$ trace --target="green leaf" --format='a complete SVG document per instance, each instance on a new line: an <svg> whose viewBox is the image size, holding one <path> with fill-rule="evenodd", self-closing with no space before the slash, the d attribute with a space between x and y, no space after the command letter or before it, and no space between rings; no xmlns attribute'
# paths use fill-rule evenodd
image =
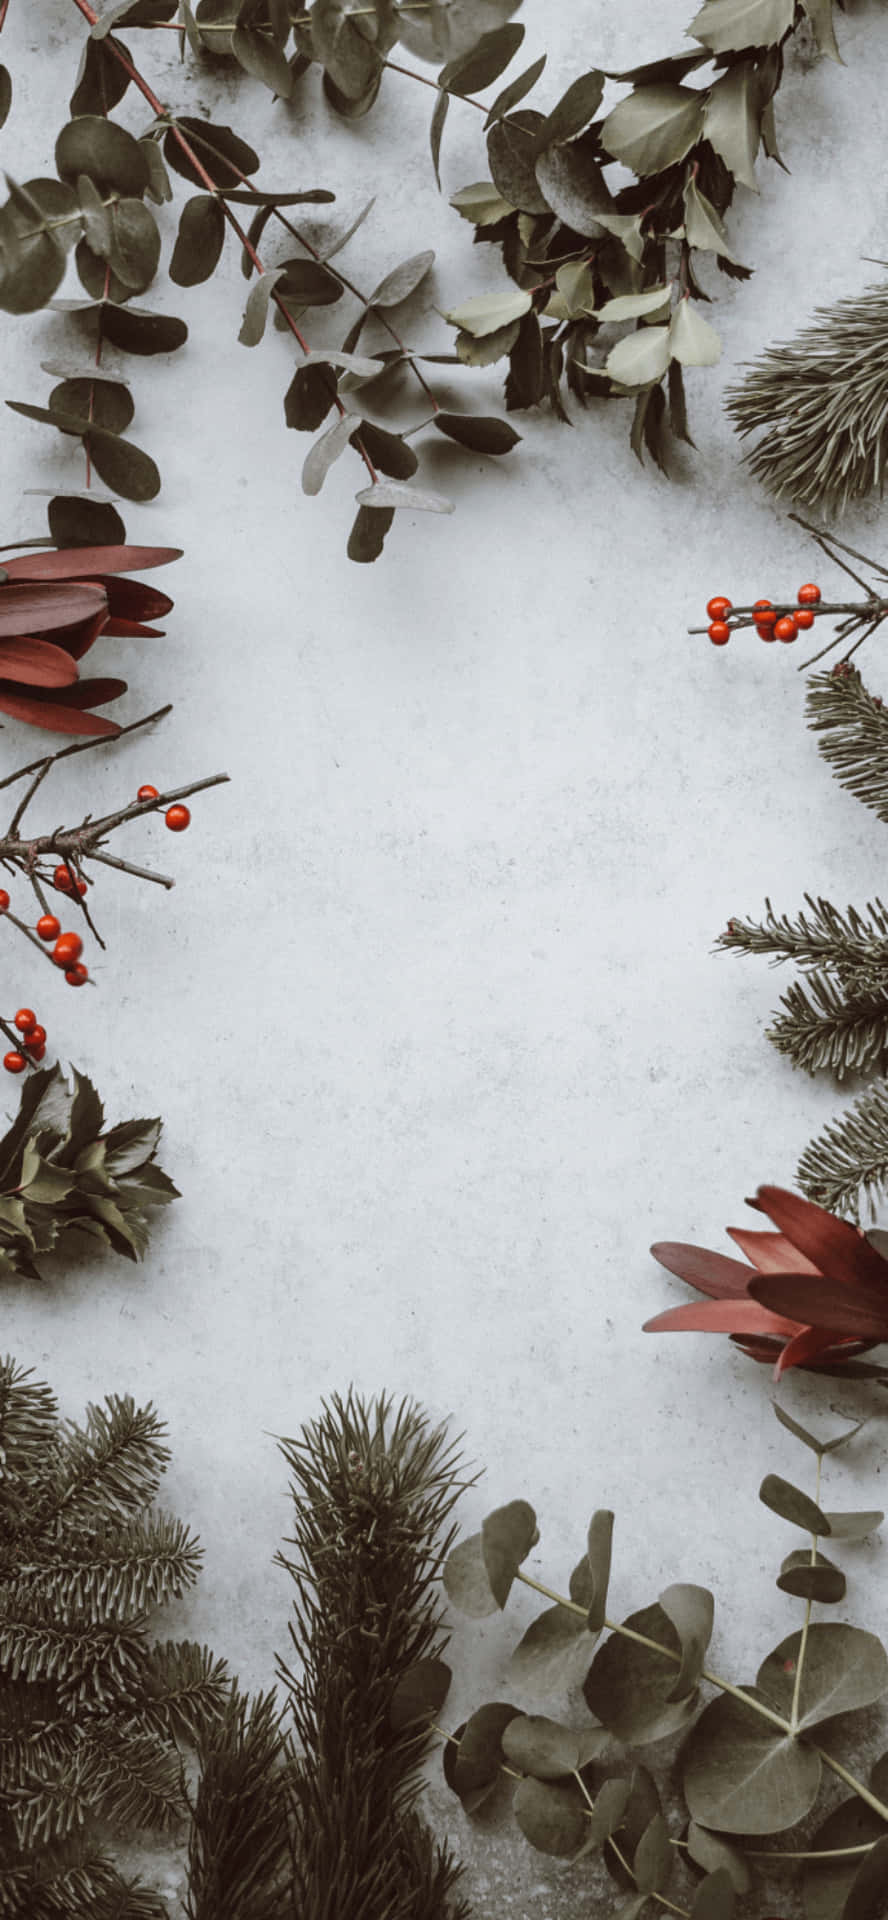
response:
<svg viewBox="0 0 888 1920"><path fill-rule="evenodd" d="M126 536L124 523L111 502L80 498L75 495L56 495L49 502L47 511L50 534L56 547L66 547L124 544Z"/></svg>
<svg viewBox="0 0 888 1920"><path fill-rule="evenodd" d="M69 121L59 134L55 145L55 156L58 173L63 180L76 181L81 174L85 174L102 186L115 189L124 195L140 197L149 184L149 173L142 144L113 121L98 115L86 114Z"/></svg>
<svg viewBox="0 0 888 1920"><path fill-rule="evenodd" d="M738 62L717 79L709 93L704 112L703 134L738 182L757 192L755 165L760 139L761 110L757 68L754 62Z"/></svg>
<svg viewBox="0 0 888 1920"><path fill-rule="evenodd" d="M438 493L413 487L408 482L386 479L376 482L359 492L355 497L359 504L373 510L403 509L448 514L454 512L454 503L444 496Z"/></svg>
<svg viewBox="0 0 888 1920"><path fill-rule="evenodd" d="M437 1716L447 1697L452 1676L450 1669L443 1660L435 1657L426 1657L416 1663L399 1676L393 1691L389 1709L389 1722L392 1732L397 1735L407 1728L427 1721Z"/></svg>
<svg viewBox="0 0 888 1920"><path fill-rule="evenodd" d="M684 222L688 243L699 250L708 250L735 262L736 257L730 248L721 219L714 206L699 189L694 179L690 178L686 183L684 191Z"/></svg>
<svg viewBox="0 0 888 1920"><path fill-rule="evenodd" d="M332 103L345 107L355 103L361 108L370 104L381 78L382 67L380 53L351 18L345 0L315 0L311 13L310 35L314 56L325 67L325 80L331 81L335 90Z"/></svg>
<svg viewBox="0 0 888 1920"><path fill-rule="evenodd" d="M134 403L126 385L109 379L83 377L65 380L55 387L49 396L48 411L72 414L118 434L128 427L134 415Z"/></svg>
<svg viewBox="0 0 888 1920"><path fill-rule="evenodd" d="M616 297L606 302L596 313L601 323L614 323L653 314L668 306L670 298L670 285L661 284L640 292Z"/></svg>
<svg viewBox="0 0 888 1920"><path fill-rule="evenodd" d="M597 1848L619 1828L630 1797L630 1783L627 1779L611 1778L602 1783L596 1795L594 1806L586 1825L584 1852Z"/></svg>
<svg viewBox="0 0 888 1920"><path fill-rule="evenodd" d="M825 1516L829 1524L829 1533L833 1538L857 1541L864 1539L876 1530L885 1518L884 1513L879 1510L841 1513L827 1512Z"/></svg>
<svg viewBox="0 0 888 1920"><path fill-rule="evenodd" d="M431 269L435 259L435 251L430 249L412 256L391 271L377 286L367 301L368 307L393 307L409 297L418 287Z"/></svg>
<svg viewBox="0 0 888 1920"><path fill-rule="evenodd" d="M520 1711L509 1704L496 1702L484 1705L471 1716L459 1736L458 1750L448 1743L444 1755L444 1769L447 1782L460 1798L466 1810L470 1812L480 1805L497 1783L503 1762L501 1739L506 1726Z"/></svg>
<svg viewBox="0 0 888 1920"><path fill-rule="evenodd" d="M339 277L320 262L295 256L284 263L278 270L282 275L278 288L279 295L287 301L288 305L302 308L335 304L343 295L343 285Z"/></svg>
<svg viewBox="0 0 888 1920"><path fill-rule="evenodd" d="M335 193L324 189L309 189L291 192L222 187L219 196L224 202L272 210L277 207L286 207L303 204L327 204L335 201ZM360 217L359 224L373 204L372 199ZM356 227L349 229L349 238Z"/></svg>
<svg viewBox="0 0 888 1920"><path fill-rule="evenodd" d="M394 520L394 511L390 508L387 513L369 510L361 506L352 526L347 546L347 553L350 560L361 563L375 562L382 552L385 538Z"/></svg>
<svg viewBox="0 0 888 1920"><path fill-rule="evenodd" d="M126 56L127 50L121 43L110 38L105 42L89 36L83 45L75 87L69 102L69 111L72 118L87 114L111 112L124 96L130 83L130 75L115 54L115 49Z"/></svg>
<svg viewBox="0 0 888 1920"><path fill-rule="evenodd" d="M238 337L239 343L251 348L256 346L263 338L267 322L269 302L274 289L283 278L286 270L283 266L269 271L264 271L258 278L249 292Z"/></svg>
<svg viewBox="0 0 888 1920"><path fill-rule="evenodd" d="M501 119L529 93L540 77L546 65L547 55L543 54L521 75L509 83L496 98L486 117L484 131L488 130L493 123Z"/></svg>
<svg viewBox="0 0 888 1920"><path fill-rule="evenodd" d="M313 350L303 358L303 366L332 366L363 379L372 379L384 370L384 363L379 359L361 356L338 349L324 348Z"/></svg>
<svg viewBox="0 0 888 1920"><path fill-rule="evenodd" d="M582 1691L590 1710L618 1739L632 1745L657 1740L685 1726L693 1707L692 1695L677 1703L670 1698L680 1664L680 1641L672 1623L658 1604L631 1614L623 1624L666 1649L671 1658L614 1631L596 1652Z"/></svg>
<svg viewBox="0 0 888 1920"><path fill-rule="evenodd" d="M101 301L107 297L120 305L129 299L132 290L108 268L108 264L100 254L94 252L86 239L82 238L78 243L75 252L75 263L82 286L92 299Z"/></svg>
<svg viewBox="0 0 888 1920"><path fill-rule="evenodd" d="M450 204L465 218L477 226L483 226L496 224L515 210L502 198L492 182L480 182L468 186L451 196Z"/></svg>
<svg viewBox="0 0 888 1920"><path fill-rule="evenodd" d="M537 178L532 151L532 135L540 119L538 114L527 112L508 120L495 123L489 132L487 146L488 161L495 186L505 201L513 207L531 214L545 214L549 212L549 204Z"/></svg>
<svg viewBox="0 0 888 1920"><path fill-rule="evenodd" d="M204 282L211 277L221 256L225 235L225 216L221 201L215 195L197 194L188 199L182 209L176 242L169 267L170 278L178 285L191 286Z"/></svg>
<svg viewBox="0 0 888 1920"><path fill-rule="evenodd" d="M98 427L86 418L15 402L6 402L11 409L29 418L79 436L88 442L93 464L102 479L116 492L126 498L145 501L154 498L160 489L160 475L151 457L131 443L120 439L117 434Z"/></svg>
<svg viewBox="0 0 888 1920"><path fill-rule="evenodd" d="M776 1584L779 1589L794 1596L828 1604L840 1602L845 1596L846 1584L844 1573L825 1557L818 1554L813 1564L809 1550L798 1550L784 1558Z"/></svg>
<svg viewBox="0 0 888 1920"><path fill-rule="evenodd" d="M508 284L497 292L478 296L469 300L460 308L446 312L444 316L449 323L477 339L496 333L500 333L530 310L532 303L530 294Z"/></svg>
<svg viewBox="0 0 888 1920"><path fill-rule="evenodd" d="M164 136L163 150L166 162L182 177L206 191L206 180L182 147L176 135L176 127L180 128L188 146L192 147L196 156L218 189L241 186L241 174L249 175L259 170L260 160L254 150L229 127L189 116L179 115Z"/></svg>
<svg viewBox="0 0 888 1920"><path fill-rule="evenodd" d="M820 51L837 62L843 64L835 36L833 17L833 0L802 0L804 11L810 21L813 33Z"/></svg>
<svg viewBox="0 0 888 1920"><path fill-rule="evenodd" d="M785 1830L804 1818L816 1799L821 1779L821 1762L818 1752L788 1733L784 1733L734 1697L725 1694L706 1706L684 1750L684 1792L691 1819L722 1832L742 1834L767 1834ZM746 1689L752 1698L760 1697L755 1689Z"/></svg>
<svg viewBox="0 0 888 1920"><path fill-rule="evenodd" d="M462 331L457 334L455 343L458 360L463 364L474 366L486 366L494 363L510 352L519 338L520 322L514 321L477 340L471 333Z"/></svg>
<svg viewBox="0 0 888 1920"><path fill-rule="evenodd" d="M572 82L552 112L546 116L533 141L533 154L538 155L551 146L564 144L583 131L595 117L603 95L605 76L600 70L590 70Z"/></svg>
<svg viewBox="0 0 888 1920"><path fill-rule="evenodd" d="M696 1891L691 1910L691 1920L731 1920L734 1913L736 1893L730 1872L722 1867L708 1874Z"/></svg>
<svg viewBox="0 0 888 1920"><path fill-rule="evenodd" d="M499 1607L504 1608L519 1568L539 1539L534 1510L525 1500L517 1499L495 1510L484 1519L481 1533L482 1555L491 1590ZM404 505L415 497L412 489L392 482L385 490L389 494L403 494L409 496ZM453 511L451 503L445 502L434 511ZM398 505L398 499L386 498L381 505ZM426 496L434 500L438 496Z"/></svg>
<svg viewBox="0 0 888 1920"><path fill-rule="evenodd" d="M31 230L34 224L15 207L8 205L0 211L0 309L13 314L23 314L39 310L49 302L64 277L66 266L66 254L51 233Z"/></svg>
<svg viewBox="0 0 888 1920"><path fill-rule="evenodd" d="M647 385L661 378L668 366L671 328L663 325L640 328L624 337L611 349L605 364L605 371L611 379L627 387Z"/></svg>
<svg viewBox="0 0 888 1920"><path fill-rule="evenodd" d="M704 95L679 85L661 84L636 88L612 110L603 123L601 139L606 151L642 177L659 172L681 160L702 135Z"/></svg>
<svg viewBox="0 0 888 1920"><path fill-rule="evenodd" d="M752 1886L752 1878L748 1864L742 1852L724 1839L692 1820L688 1829L688 1856L709 1874L725 1870L736 1893L746 1894Z"/></svg>
<svg viewBox="0 0 888 1920"><path fill-rule="evenodd" d="M528 1628L512 1654L509 1671L515 1683L534 1695L548 1696L552 1691L566 1691L585 1678L597 1638L587 1630L582 1616L557 1605L542 1611Z"/></svg>
<svg viewBox="0 0 888 1920"><path fill-rule="evenodd" d="M303 431L314 431L325 419L336 398L337 387L335 375L329 366L315 363L298 367L285 395L284 410L287 427Z"/></svg>
<svg viewBox="0 0 888 1920"><path fill-rule="evenodd" d="M513 1811L518 1825L527 1841L539 1852L559 1857L569 1857L577 1852L585 1838L586 1814L583 1800L575 1786L548 1782L528 1776L519 1783L513 1799Z"/></svg>
<svg viewBox="0 0 888 1920"><path fill-rule="evenodd" d="M106 260L111 244L111 229L110 210L98 189L88 175L82 174L77 179L77 196L83 213L84 225L83 232L91 247Z"/></svg>
<svg viewBox="0 0 888 1920"><path fill-rule="evenodd" d="M125 307L106 302L103 307L105 337L113 344L124 350L144 356L171 352L183 345L189 334L186 323L174 316Z"/></svg>
<svg viewBox="0 0 888 1920"><path fill-rule="evenodd" d="M416 472L419 462L413 448L400 436L389 432L368 421L361 421L351 436L351 444L357 448L360 442L376 470L396 479L408 479Z"/></svg>
<svg viewBox="0 0 888 1920"><path fill-rule="evenodd" d="M705 366L716 364L721 355L721 344L717 332L702 316L689 298L685 297L678 301L668 330L670 353L684 365Z"/></svg>
<svg viewBox="0 0 888 1920"><path fill-rule="evenodd" d="M607 1595L610 1577L614 1515L610 1510L597 1510L593 1515L589 1525L587 1536L586 1563L589 1574L589 1589L587 1623L590 1632L597 1634L605 1624Z"/></svg>
<svg viewBox="0 0 888 1920"><path fill-rule="evenodd" d="M599 239L604 229L601 216L613 213L613 201L598 160L581 144L547 148L537 159L535 170L538 183L548 206L564 224L585 238ZM633 216L621 216L631 228L635 223Z"/></svg>
<svg viewBox="0 0 888 1920"><path fill-rule="evenodd" d="M280 98L287 100L291 97L293 79L286 55L270 37L261 31L239 26L231 34L231 51L241 67L249 74L256 78Z"/></svg>
<svg viewBox="0 0 888 1920"><path fill-rule="evenodd" d="M497 1611L499 1604L493 1592L482 1549L482 1535L478 1533L463 1540L450 1552L443 1568L443 1583L447 1594L453 1605L461 1612L473 1618L480 1618Z"/></svg>
<svg viewBox="0 0 888 1920"><path fill-rule="evenodd" d="M108 1170L116 1179L142 1168L144 1163L151 1159L158 1146L162 1124L159 1118L133 1120L119 1124L110 1130L105 1137L105 1157Z"/></svg>
<svg viewBox="0 0 888 1920"><path fill-rule="evenodd" d="M673 1861L673 1854L668 1827L661 1813L656 1813L644 1831L635 1850L633 1861L633 1873L640 1893L647 1895L661 1892L670 1878Z"/></svg>
<svg viewBox="0 0 888 1920"><path fill-rule="evenodd" d="M792 26L796 0L706 0L688 28L689 34L715 53L738 51L751 47L763 47L777 45Z"/></svg>
<svg viewBox="0 0 888 1920"><path fill-rule="evenodd" d="M118 4L113 5L102 13L91 31L92 39L102 40L114 25L129 26L146 26L157 20L171 21L177 10L177 0L131 0L118 0Z"/></svg>
<svg viewBox="0 0 888 1920"><path fill-rule="evenodd" d="M782 1518L816 1536L829 1536L831 1532L830 1524L825 1513L807 1494L781 1477L770 1473L762 1482L759 1491L759 1498L765 1506Z"/></svg>
<svg viewBox="0 0 888 1920"><path fill-rule="evenodd" d="M659 1603L678 1635L682 1652L681 1667L669 1696L671 1700L680 1701L697 1688L712 1633L714 1610L713 1596L706 1588L692 1584L676 1583L664 1589L659 1596Z"/></svg>
<svg viewBox="0 0 888 1920"><path fill-rule="evenodd" d="M880 1699L888 1687L888 1656L879 1638L865 1630L836 1622L815 1622L808 1627L798 1705L798 1727L804 1731L837 1714L867 1706ZM757 1675L757 1687L778 1711L788 1716L793 1704L798 1656L803 1638L800 1631L784 1639L764 1660Z"/></svg>
<svg viewBox="0 0 888 1920"><path fill-rule="evenodd" d="M143 137L140 142L144 155L149 176L149 183L145 193L156 205L171 201L173 196L169 175L157 142L149 137Z"/></svg>
<svg viewBox="0 0 888 1920"><path fill-rule="evenodd" d="M508 423L494 417L449 414L440 412L435 415L432 423L438 431L468 449L488 455L499 455L507 453L522 439Z"/></svg>
<svg viewBox="0 0 888 1920"><path fill-rule="evenodd" d="M440 172L440 156L442 136L451 98L447 92L439 92L434 109L430 126L430 146L436 182L440 192L441 185Z"/></svg>
<svg viewBox="0 0 888 1920"><path fill-rule="evenodd" d="M337 419L333 424L310 449L303 466L301 479L302 491L308 495L317 495L321 490L327 473L354 434L355 428L355 416L347 412Z"/></svg>
<svg viewBox="0 0 888 1920"><path fill-rule="evenodd" d="M843 1920L845 1905L861 1865L861 1856L806 1861L801 1864L802 1889L807 1920ZM856 1796L841 1803L815 1831L806 1842L806 1848L823 1852L879 1844L885 1837L885 1822L869 1807Z"/></svg>
<svg viewBox="0 0 888 1920"><path fill-rule="evenodd" d="M888 1909L888 1834L884 1834L872 1850L860 1863L848 1893L841 1920L882 1920Z"/></svg>
<svg viewBox="0 0 888 1920"><path fill-rule="evenodd" d="M592 1737L580 1730L565 1727L547 1716L518 1714L509 1724L502 1736L502 1747L505 1758L511 1766L540 1780L557 1780L576 1772L599 1752L605 1736L601 1730L591 1729Z"/></svg>
<svg viewBox="0 0 888 1920"><path fill-rule="evenodd" d="M521 24L508 24L483 34L472 49L450 61L438 75L438 86L449 92L465 95L483 91L497 80L509 64L523 41L525 30Z"/></svg>
<svg viewBox="0 0 888 1920"><path fill-rule="evenodd" d="M137 294L145 291L153 279L159 263L161 243L159 229L152 213L138 198L121 198L110 210L111 239L107 258L113 272L124 286Z"/></svg>

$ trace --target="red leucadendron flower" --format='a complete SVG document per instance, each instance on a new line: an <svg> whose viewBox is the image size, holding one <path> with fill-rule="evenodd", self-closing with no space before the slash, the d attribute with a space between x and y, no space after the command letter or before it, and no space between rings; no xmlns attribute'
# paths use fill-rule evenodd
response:
<svg viewBox="0 0 888 1920"><path fill-rule="evenodd" d="M34 551L0 562L0 710L15 718L55 732L92 736L115 735L120 725L90 710L124 694L128 683L116 678L79 678L78 663L101 634L120 637L157 637L162 630L144 623L166 614L174 603L165 595L137 580L119 577L133 570L149 569L179 558L181 549L113 546Z"/></svg>
<svg viewBox="0 0 888 1920"><path fill-rule="evenodd" d="M769 1217L777 1231L727 1230L752 1265L707 1249L681 1243L659 1242L650 1249L659 1263L709 1297L708 1302L673 1308L646 1322L645 1331L706 1331L726 1333L754 1360L775 1362L775 1377L796 1366L837 1367L888 1339L888 1262L862 1232L814 1203L780 1187L762 1186L749 1204Z"/></svg>

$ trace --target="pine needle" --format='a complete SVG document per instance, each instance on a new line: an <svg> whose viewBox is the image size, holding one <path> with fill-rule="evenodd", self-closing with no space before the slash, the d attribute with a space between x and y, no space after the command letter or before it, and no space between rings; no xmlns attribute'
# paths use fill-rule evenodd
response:
<svg viewBox="0 0 888 1920"><path fill-rule="evenodd" d="M883 822L888 823L888 715L880 697L871 696L855 669L847 668L842 672L829 671L812 675L807 684L806 719L810 728L819 735L818 746L839 783L876 814Z"/></svg>
<svg viewBox="0 0 888 1920"><path fill-rule="evenodd" d="M790 341L772 346L752 364L741 383L728 390L725 406L741 436L763 429L763 436L745 456L753 472L775 494L788 496L801 505L841 514L851 502L883 490L888 449L888 285L882 283L829 307L816 309L814 319Z"/></svg>
<svg viewBox="0 0 888 1920"><path fill-rule="evenodd" d="M866 1198L874 1219L877 1197L888 1192L888 1087L880 1080L860 1095L850 1108L809 1144L799 1161L797 1176L799 1186L809 1198L824 1207L859 1222L861 1199Z"/></svg>

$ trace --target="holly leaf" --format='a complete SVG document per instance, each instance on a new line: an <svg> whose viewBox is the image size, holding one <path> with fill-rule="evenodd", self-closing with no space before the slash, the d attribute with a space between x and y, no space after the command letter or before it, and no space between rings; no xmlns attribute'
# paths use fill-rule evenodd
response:
<svg viewBox="0 0 888 1920"><path fill-rule="evenodd" d="M684 365L705 366L716 364L721 354L721 343L717 332L700 314L697 308L689 298L685 297L678 301L668 331L668 343L669 353Z"/></svg>
<svg viewBox="0 0 888 1920"><path fill-rule="evenodd" d="M715 53L740 51L750 47L767 47L777 45L792 26L796 0L706 0L688 28L689 34Z"/></svg>
<svg viewBox="0 0 888 1920"><path fill-rule="evenodd" d="M704 112L703 134L738 182L757 192L755 165L760 139L761 108L758 70L752 61L736 63L717 79L709 93Z"/></svg>
<svg viewBox="0 0 888 1920"><path fill-rule="evenodd" d="M702 134L704 97L700 93L682 86L666 83L636 88L612 110L603 123L600 140L607 151L641 177L662 171L681 160Z"/></svg>
<svg viewBox="0 0 888 1920"><path fill-rule="evenodd" d="M605 371L611 379L626 387L644 386L661 379L669 364L671 339L671 328L662 324L640 328L627 335L612 348L605 363Z"/></svg>
<svg viewBox="0 0 888 1920"><path fill-rule="evenodd" d="M444 318L452 325L476 338L482 338L502 331L531 310L531 294L508 284L497 292L478 296L469 300L461 307L445 313Z"/></svg>

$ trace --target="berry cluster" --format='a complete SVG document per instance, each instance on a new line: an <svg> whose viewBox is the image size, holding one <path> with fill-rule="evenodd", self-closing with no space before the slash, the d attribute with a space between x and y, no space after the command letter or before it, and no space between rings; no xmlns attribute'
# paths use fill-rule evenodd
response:
<svg viewBox="0 0 888 1920"><path fill-rule="evenodd" d="M715 596L708 601L706 611L709 618L708 635L713 645L724 646L733 632L752 625L763 641L790 643L795 640L800 632L812 628L822 595L819 586L810 582L800 586L795 605L775 608L768 598L759 599L750 607L734 608L730 600L723 596Z"/></svg>
<svg viewBox="0 0 888 1920"><path fill-rule="evenodd" d="M13 1017L12 1025L21 1036L20 1044L8 1051L3 1058L3 1066L7 1072L16 1075L24 1071L29 1062L37 1064L43 1059L46 1049L47 1030L37 1021L35 1013L30 1008L20 1008Z"/></svg>
<svg viewBox="0 0 888 1920"><path fill-rule="evenodd" d="M164 815L165 823L169 830L176 832L184 831L191 823L191 812L185 804L177 803L167 808ZM159 790L151 784L146 783L137 790L137 798L140 803L159 799Z"/></svg>

